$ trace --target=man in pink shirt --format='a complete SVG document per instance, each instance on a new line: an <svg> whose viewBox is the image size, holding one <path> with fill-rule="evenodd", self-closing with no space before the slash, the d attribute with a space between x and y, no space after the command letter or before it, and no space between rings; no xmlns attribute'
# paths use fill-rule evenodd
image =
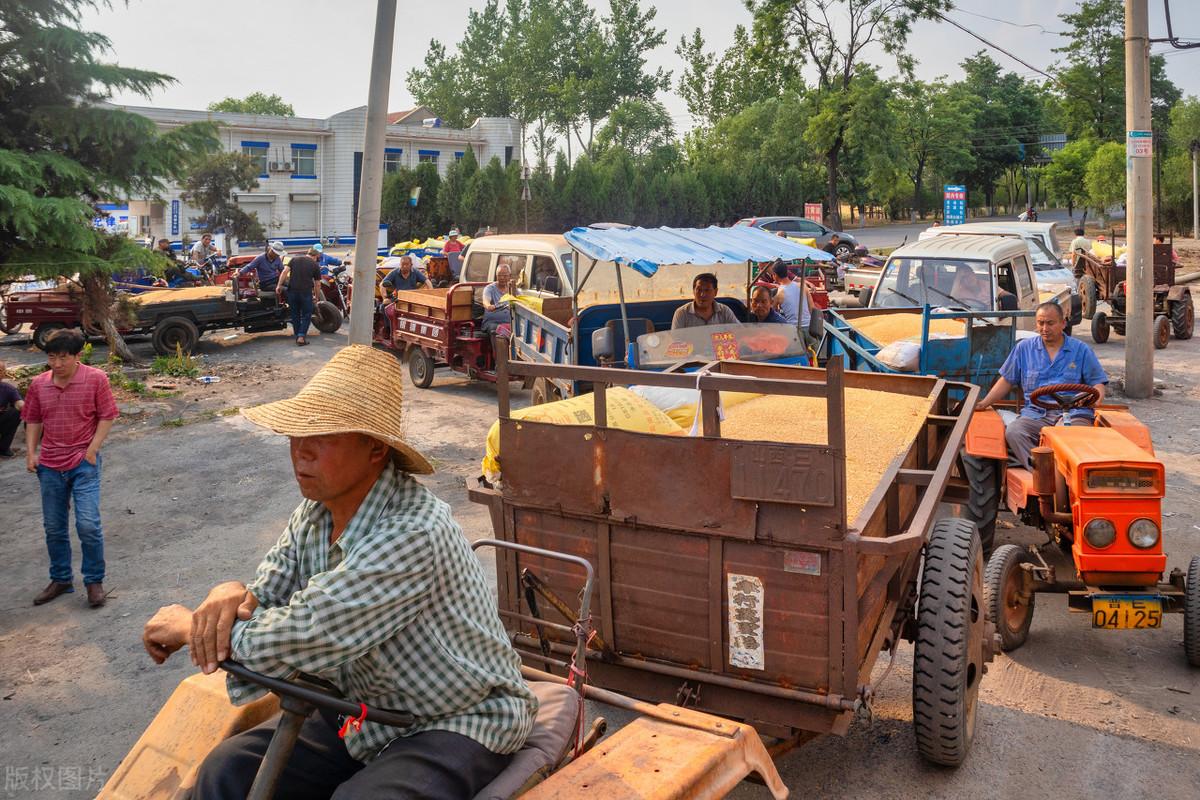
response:
<svg viewBox="0 0 1200 800"><path fill-rule="evenodd" d="M119 413L105 372L79 363L85 337L76 330L66 329L51 336L45 346L50 370L36 377L29 388L21 415L26 424L27 470L37 474L41 489L45 533L50 561L50 583L33 601L38 606L74 590L69 525L69 508L74 501L76 529L81 544L83 577L89 605L97 608L105 603L103 538L100 516L100 479L101 461L99 450Z"/></svg>

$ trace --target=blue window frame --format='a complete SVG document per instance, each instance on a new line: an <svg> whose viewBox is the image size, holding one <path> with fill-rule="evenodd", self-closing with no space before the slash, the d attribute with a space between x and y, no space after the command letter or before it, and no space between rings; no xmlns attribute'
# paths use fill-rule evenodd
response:
<svg viewBox="0 0 1200 800"><path fill-rule="evenodd" d="M268 163L269 142L259 141L248 141L242 140L241 145L242 153L250 157L254 163L260 174L259 177L264 178L269 178L267 163Z"/></svg>
<svg viewBox="0 0 1200 800"><path fill-rule="evenodd" d="M294 170L291 176L294 179L315 179L315 155L317 147L315 144L291 143L291 158Z"/></svg>
<svg viewBox="0 0 1200 800"><path fill-rule="evenodd" d="M385 173L393 173L398 171L403 165L403 148L391 148L385 147L384 154L385 154L384 169Z"/></svg>
<svg viewBox="0 0 1200 800"><path fill-rule="evenodd" d="M456 151L454 154L456 162L461 161L465 155L465 151Z"/></svg>
<svg viewBox="0 0 1200 800"><path fill-rule="evenodd" d="M430 163L437 164L441 152L437 150L418 150L418 163Z"/></svg>

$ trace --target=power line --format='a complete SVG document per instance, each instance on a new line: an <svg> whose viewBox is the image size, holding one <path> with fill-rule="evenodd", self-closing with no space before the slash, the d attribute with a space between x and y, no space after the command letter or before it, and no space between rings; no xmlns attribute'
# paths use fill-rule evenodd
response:
<svg viewBox="0 0 1200 800"><path fill-rule="evenodd" d="M1031 70L1048 78L1057 83L1058 79L1054 76L1036 67L1010 52L988 40L954 20L939 12L934 11L935 16L959 29L982 42L992 48L1004 54L1025 66Z"/></svg>
<svg viewBox="0 0 1200 800"><path fill-rule="evenodd" d="M1047 30L1044 26L1036 23L1015 23L1008 20L1001 19L955 7L955 12L962 13L1019 28L1035 28L1039 29L1041 33L1045 34L1061 36L1068 36L1072 35L1063 32Z"/></svg>

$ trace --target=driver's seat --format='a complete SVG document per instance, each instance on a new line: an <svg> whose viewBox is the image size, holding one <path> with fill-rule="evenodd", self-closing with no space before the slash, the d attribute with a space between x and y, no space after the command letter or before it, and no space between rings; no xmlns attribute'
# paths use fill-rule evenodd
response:
<svg viewBox="0 0 1200 800"><path fill-rule="evenodd" d="M522 749L514 755L507 768L475 796L474 800L508 800L543 780L552 773L566 755L577 729L581 710L580 695L573 689L563 684L548 682L529 682L528 686L536 696L539 704L533 728Z"/></svg>

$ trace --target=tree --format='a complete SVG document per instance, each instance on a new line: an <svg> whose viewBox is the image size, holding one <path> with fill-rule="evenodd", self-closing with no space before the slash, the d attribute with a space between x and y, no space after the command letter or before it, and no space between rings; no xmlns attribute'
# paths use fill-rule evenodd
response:
<svg viewBox="0 0 1200 800"><path fill-rule="evenodd" d="M258 187L258 169L251 158L241 153L222 152L214 154L199 162L189 173L182 186L181 198L201 211L205 230L211 232L224 231L242 241L263 241L266 237L264 226L270 220L259 220L255 214L246 211L235 202L233 192L238 189L250 190Z"/></svg>
<svg viewBox="0 0 1200 800"><path fill-rule="evenodd" d="M942 79L931 83L902 81L892 99L892 109L896 123L896 133L903 170L913 186L913 214L924 218L924 182L929 170L941 175L949 175L965 172L975 164L970 142L975 118L974 99L962 86L948 86Z"/></svg>
<svg viewBox="0 0 1200 800"><path fill-rule="evenodd" d="M1099 141L1123 139L1125 122L1124 22L1124 3L1120 0L1083 0L1075 13L1060 14L1060 19L1070 27L1061 34L1069 43L1055 52L1066 54L1067 65L1057 70L1056 75L1067 132L1074 138L1090 137ZM1162 55L1151 56L1151 93L1154 128L1165 129L1170 108L1180 97L1180 91L1166 76L1166 62Z"/></svg>
<svg viewBox="0 0 1200 800"><path fill-rule="evenodd" d="M1118 204L1123 205L1126 197L1126 162L1125 146L1115 142L1107 142L1097 148L1086 168L1084 181L1090 203L1098 209L1106 226L1109 219L1109 209Z"/></svg>
<svg viewBox="0 0 1200 800"><path fill-rule="evenodd" d="M478 169L478 163L472 148L467 148L462 159L450 164L441 185L437 201L438 216L448 225L453 226L459 224L463 199L467 182Z"/></svg>
<svg viewBox="0 0 1200 800"><path fill-rule="evenodd" d="M780 59L739 24L734 30L734 43L719 57L705 50L705 42L699 28L695 29L690 40L682 36L675 52L683 59L685 66L677 81L677 91L687 104L689 112L697 126L710 127L723 118L737 113L754 104L781 95L788 87L799 88L802 82L793 59Z"/></svg>
<svg viewBox="0 0 1200 800"><path fill-rule="evenodd" d="M80 10L93 4L83 0L8 0L0 5L0 45L3 49L3 70L0 74L0 215L0 279L32 274L42 278L66 277L78 281L83 290L83 321L86 328L103 330L112 352L129 361L136 361L114 325L110 275L140 267L157 270L162 261L123 235L109 235L91 226L97 204L120 198L154 196L163 190L163 178L182 179L189 162L218 146L214 127L207 123L186 125L163 134L145 117L102 105L116 91L130 91L146 96L173 80L164 74L123 67L103 60L110 46L107 37L80 29Z"/></svg>
<svg viewBox="0 0 1200 800"><path fill-rule="evenodd" d="M812 142L820 142L819 151L824 164L830 222L835 229L841 226L839 190L839 161L847 144L846 100L865 49L875 44L896 57L902 72L909 72L912 60L901 52L912 26L918 18L933 18L936 12L949 8L949 0L781 0L747 0L747 6L755 15L755 29L764 39L785 44L790 58L804 63L817 74L813 93L823 131L810 124L806 137ZM844 16L830 12L837 7L845 7Z"/></svg>
<svg viewBox="0 0 1200 800"><path fill-rule="evenodd" d="M276 94L267 95L261 92L254 92L243 98L226 97L222 100L208 104L207 110L214 112L232 112L287 117L295 117L294 107Z"/></svg>
<svg viewBox="0 0 1200 800"><path fill-rule="evenodd" d="M1050 162L1045 166L1043 176L1049 197L1055 202L1066 204L1071 220L1075 207L1087 205L1088 193L1085 183L1086 169L1096 150L1096 143L1089 139L1071 141L1053 155Z"/></svg>
<svg viewBox="0 0 1200 800"><path fill-rule="evenodd" d="M670 146L674 139L674 127L669 113L663 104L656 100L628 99L619 104L612 112L597 135L594 149L597 159L609 149L615 147L620 148L635 156L644 156L660 148Z"/></svg>

